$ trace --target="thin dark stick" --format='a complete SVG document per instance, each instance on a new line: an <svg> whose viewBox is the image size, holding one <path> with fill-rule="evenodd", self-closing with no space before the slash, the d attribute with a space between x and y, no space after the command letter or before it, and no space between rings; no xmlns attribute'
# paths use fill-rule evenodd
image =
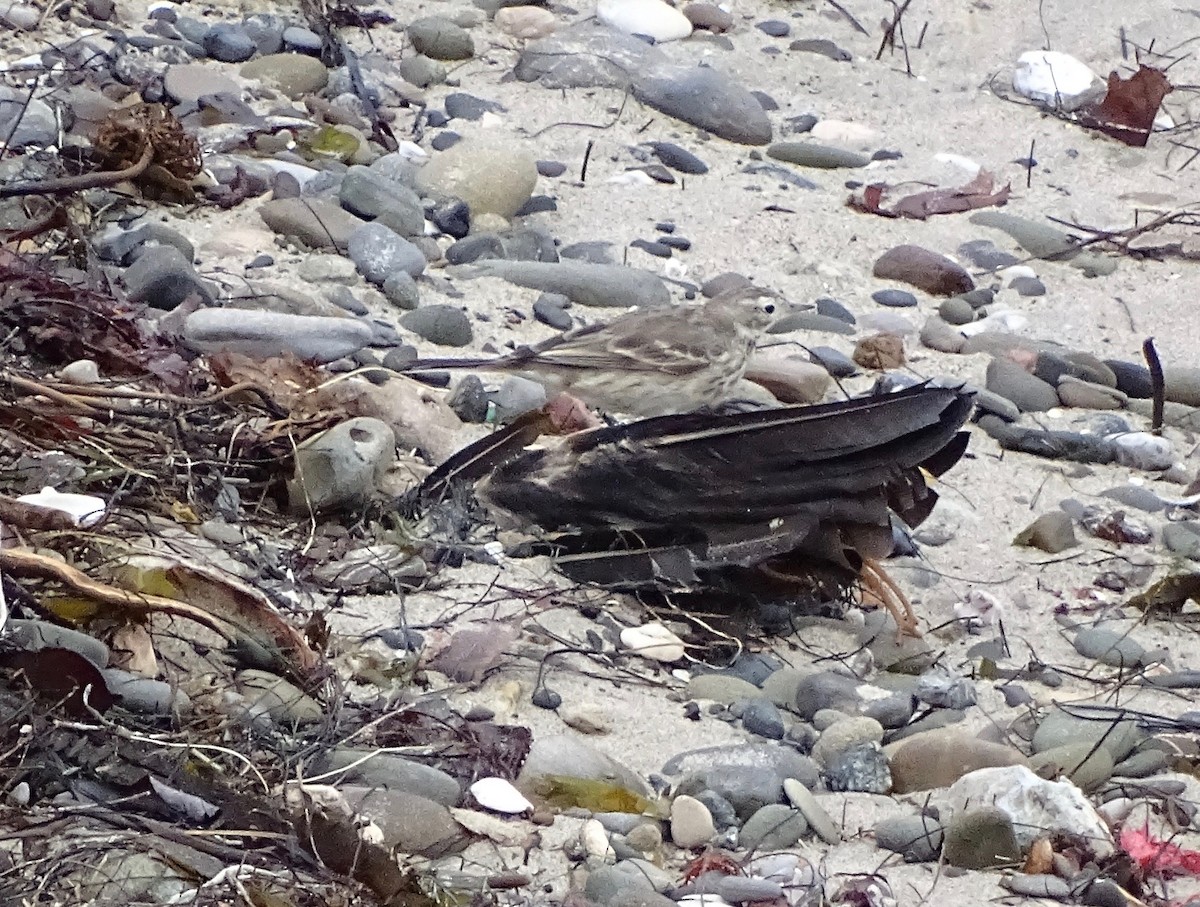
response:
<svg viewBox="0 0 1200 907"><path fill-rule="evenodd" d="M1028 157L1026 163L1027 176L1026 183L1027 189L1031 188L1032 174L1032 169L1034 165L1034 153L1036 138L1030 140L1031 142Z"/></svg>
<svg viewBox="0 0 1200 907"><path fill-rule="evenodd" d="M1119 27L1119 35L1122 60L1128 60L1128 43L1124 26Z"/></svg>
<svg viewBox="0 0 1200 907"><path fill-rule="evenodd" d="M586 182L586 177L588 165L594 145L594 141L589 139L587 143L581 169L580 182Z"/></svg>
<svg viewBox="0 0 1200 907"><path fill-rule="evenodd" d="M854 28L863 35L869 36L869 31L851 14L839 3L834 0L826 0L829 4L851 23Z"/></svg>
<svg viewBox="0 0 1200 907"><path fill-rule="evenodd" d="M1151 430L1154 434L1160 434L1164 419L1165 397L1165 382L1161 362L1154 345L1154 341L1151 336L1143 342L1142 351L1150 372L1152 388L1152 398L1153 402Z"/></svg>
<svg viewBox="0 0 1200 907"><path fill-rule="evenodd" d="M924 23L920 32L916 46L917 49L922 49L924 40L926 35L929 23L927 19Z"/></svg>
<svg viewBox="0 0 1200 907"><path fill-rule="evenodd" d="M876 55L875 59L880 60L884 51L889 45L894 49L896 32L900 25L900 20L910 4L912 0L905 0L902 5L897 6L894 0L892 0L893 6L895 10L893 18L889 26L885 29L882 41Z"/></svg>

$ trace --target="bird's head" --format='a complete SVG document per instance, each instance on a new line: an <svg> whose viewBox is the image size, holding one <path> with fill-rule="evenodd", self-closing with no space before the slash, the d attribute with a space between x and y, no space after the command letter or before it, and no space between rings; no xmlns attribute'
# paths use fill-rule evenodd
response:
<svg viewBox="0 0 1200 907"><path fill-rule="evenodd" d="M763 333L779 316L779 305L782 299L776 291L754 286L749 286L725 292L713 298L707 304L725 317L756 335Z"/></svg>

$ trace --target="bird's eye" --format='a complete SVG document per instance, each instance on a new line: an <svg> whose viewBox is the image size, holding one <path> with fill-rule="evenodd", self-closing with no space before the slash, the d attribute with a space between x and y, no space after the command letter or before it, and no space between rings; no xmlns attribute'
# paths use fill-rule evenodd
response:
<svg viewBox="0 0 1200 907"><path fill-rule="evenodd" d="M764 311L768 314L773 314L775 311L775 306L772 304L766 304L764 307Z"/></svg>

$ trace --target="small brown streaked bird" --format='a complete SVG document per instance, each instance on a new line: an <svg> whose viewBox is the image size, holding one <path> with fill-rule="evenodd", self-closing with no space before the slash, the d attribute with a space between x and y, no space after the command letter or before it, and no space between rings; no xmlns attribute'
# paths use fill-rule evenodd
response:
<svg viewBox="0 0 1200 907"><path fill-rule="evenodd" d="M929 515L938 497L926 480L951 468L965 452L968 436L961 428L973 408L974 395L961 388L923 385L896 392L813 406L792 406L742 413L673 415L553 437L542 434L550 420L546 414L531 414L456 453L425 480L419 496L427 506L452 496L455 487L468 487L498 522L536 530L555 554L558 568L571 579L632 590L653 589L663 592L729 592L743 599L793 601L817 587L828 602L857 587L864 603L882 605L892 613L901 633L915 633L917 620L906 598L879 563L893 551L892 516L915 528Z"/></svg>
<svg viewBox="0 0 1200 907"><path fill-rule="evenodd" d="M748 287L726 292L700 305L629 313L610 322L584 326L498 358L439 358L419 360L404 370L408 373L444 369L462 369L525 374L545 385L549 396L564 391L603 411L644 418L717 408L745 398L762 403L772 398L759 387L742 383L748 362L759 338L774 319L778 294L762 288Z"/></svg>

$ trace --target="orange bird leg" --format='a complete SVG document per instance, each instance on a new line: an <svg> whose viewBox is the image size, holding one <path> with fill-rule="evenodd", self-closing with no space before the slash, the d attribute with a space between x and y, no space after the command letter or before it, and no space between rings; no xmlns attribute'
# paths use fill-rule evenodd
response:
<svg viewBox="0 0 1200 907"><path fill-rule="evenodd" d="M864 604L873 604L886 608L893 616L897 624L899 636L919 636L917 618L908 599L879 563L872 559L864 558L860 574L860 580L862 584L861 596ZM869 594L871 601L866 600Z"/></svg>

